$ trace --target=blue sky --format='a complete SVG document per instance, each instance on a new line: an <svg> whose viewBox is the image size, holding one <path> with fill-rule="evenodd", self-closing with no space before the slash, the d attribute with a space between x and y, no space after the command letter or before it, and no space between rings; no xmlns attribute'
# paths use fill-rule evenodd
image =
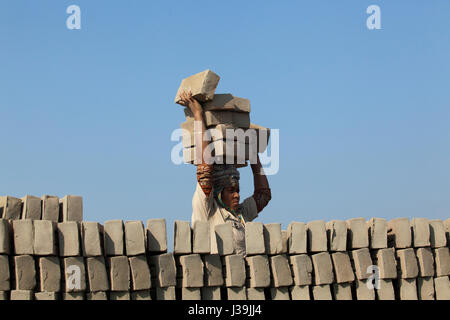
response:
<svg viewBox="0 0 450 320"><path fill-rule="evenodd" d="M102 222L109 219L141 220L166 217L170 235L174 220L191 220L191 197L195 187L195 171L192 165L175 166L170 160L170 150L177 143L170 141L170 135L184 119L182 108L172 102L182 78L209 68L222 76L216 93L230 93L250 99L252 106L251 119L253 123L280 130L280 171L269 178L273 199L258 220L264 223L281 222L284 230L291 221L347 219L354 217L427 217L431 219L447 219L450 215L450 129L450 94L448 76L450 72L450 2L446 1L226 1L14 1L0 2L0 135L2 139L0 158L0 194L21 197L26 194L83 195L85 220ZM66 8L73 3L81 7L81 30L68 30ZM366 9L371 3L381 7L381 30L368 30ZM241 198L249 196L253 190L251 170L241 169Z"/></svg>

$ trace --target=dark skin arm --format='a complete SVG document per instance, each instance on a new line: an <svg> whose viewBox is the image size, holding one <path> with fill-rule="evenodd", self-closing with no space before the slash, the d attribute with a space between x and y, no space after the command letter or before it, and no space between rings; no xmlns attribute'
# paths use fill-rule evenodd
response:
<svg viewBox="0 0 450 320"><path fill-rule="evenodd" d="M254 180L254 192L253 197L257 205L258 213L263 210L263 209L268 203L271 199L271 189L270 191L268 180L263 170L260 162L259 155L257 155L257 164L251 164Z"/></svg>

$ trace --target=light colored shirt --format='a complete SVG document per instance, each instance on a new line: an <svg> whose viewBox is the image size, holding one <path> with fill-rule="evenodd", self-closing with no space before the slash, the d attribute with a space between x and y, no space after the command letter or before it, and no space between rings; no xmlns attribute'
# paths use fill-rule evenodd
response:
<svg viewBox="0 0 450 320"><path fill-rule="evenodd" d="M245 229L238 217L236 217L226 209L221 207L214 198L214 191L207 197L198 183L192 200L193 213L192 211L192 227L196 221L204 221L209 222L211 239L211 253L214 254L218 253L215 232L215 226L220 224L231 223L233 227L233 237L235 253L245 256ZM254 198L250 196L243 201L239 206L237 212L243 216L245 222L249 222L255 219L258 215L257 207Z"/></svg>

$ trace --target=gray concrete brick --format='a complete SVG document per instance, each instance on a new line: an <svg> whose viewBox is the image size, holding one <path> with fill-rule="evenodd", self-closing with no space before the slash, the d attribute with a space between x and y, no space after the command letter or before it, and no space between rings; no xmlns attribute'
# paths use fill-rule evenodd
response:
<svg viewBox="0 0 450 320"><path fill-rule="evenodd" d="M81 224L81 243L83 255L85 257L93 257L102 255L102 239L103 237L101 233L102 228L100 224L96 222L90 222L82 221Z"/></svg>
<svg viewBox="0 0 450 320"><path fill-rule="evenodd" d="M445 247L447 244L445 227L443 221L439 219L434 219L436 220L431 220L429 221L430 229L430 237L431 247L434 248Z"/></svg>
<svg viewBox="0 0 450 320"><path fill-rule="evenodd" d="M227 300L247 300L246 291L246 287L227 287Z"/></svg>
<svg viewBox="0 0 450 320"><path fill-rule="evenodd" d="M233 231L232 226L229 222L224 224L220 224L215 226L215 241L211 241L211 253L217 253L222 256L226 255L230 255L234 253L234 248Z"/></svg>
<svg viewBox="0 0 450 320"><path fill-rule="evenodd" d="M256 256L246 257L246 261L248 265L249 269L249 280L250 287L270 287L270 270L268 257L265 255L258 255Z"/></svg>
<svg viewBox="0 0 450 320"><path fill-rule="evenodd" d="M352 293L352 283L346 282L348 283L333 283L331 287L332 287L334 300L353 300Z"/></svg>
<svg viewBox="0 0 450 320"><path fill-rule="evenodd" d="M354 282L356 294L356 299L359 300L375 300L375 289L369 289L367 285L367 280L357 280Z"/></svg>
<svg viewBox="0 0 450 320"><path fill-rule="evenodd" d="M201 290L202 300L221 300L221 291L219 286L215 286L217 287L202 287Z"/></svg>
<svg viewBox="0 0 450 320"><path fill-rule="evenodd" d="M309 287L308 285L300 286L294 285L296 286L293 286L289 287L291 298L291 300L311 300Z"/></svg>
<svg viewBox="0 0 450 320"><path fill-rule="evenodd" d="M305 223L301 222L291 222L288 227L287 233L288 237L288 250L289 254L300 254L307 253L307 231Z"/></svg>
<svg viewBox="0 0 450 320"><path fill-rule="evenodd" d="M0 219L0 254L11 254L12 250L11 246L12 244L11 240L13 235L10 223L8 220L4 219Z"/></svg>
<svg viewBox="0 0 450 320"><path fill-rule="evenodd" d="M71 221L69 222L62 222L57 224L57 229L59 249L59 256L63 257L76 256L80 256L80 234L79 230L80 230L79 222Z"/></svg>
<svg viewBox="0 0 450 320"><path fill-rule="evenodd" d="M90 292L103 291L109 291L110 289L109 279L104 258L102 255L97 257L90 257L86 258L86 266L88 278L89 290Z"/></svg>
<svg viewBox="0 0 450 320"><path fill-rule="evenodd" d="M322 252L327 251L327 236L325 224L325 221L321 220L316 220L307 223L308 248L308 251L313 253L318 252Z"/></svg>
<svg viewBox="0 0 450 320"><path fill-rule="evenodd" d="M450 300L450 283L448 275L447 276L441 277L434 278L434 284L436 295L436 300Z"/></svg>
<svg viewBox="0 0 450 320"><path fill-rule="evenodd" d="M34 234L34 254L40 256L53 255L57 255L57 251L56 242L57 242L56 235L56 223L52 221L46 220L33 220Z"/></svg>
<svg viewBox="0 0 450 320"><path fill-rule="evenodd" d="M367 224L365 218L359 217L361 218L354 218L346 220L348 232L348 248L350 249L369 248L369 240Z"/></svg>
<svg viewBox="0 0 450 320"><path fill-rule="evenodd" d="M264 288L251 288L248 287L246 288L247 300L265 300L265 297Z"/></svg>
<svg viewBox="0 0 450 320"><path fill-rule="evenodd" d="M190 221L184 221L176 220L174 223L174 254L188 254L192 253L192 247L191 232Z"/></svg>
<svg viewBox="0 0 450 320"><path fill-rule="evenodd" d="M204 120L207 127L218 126L216 125L226 124L231 126L235 128L246 128L244 129L250 128L250 115L247 113L236 112L230 111L204 111ZM190 119L195 120L192 113L187 107L185 110L186 119Z"/></svg>
<svg viewBox="0 0 450 320"><path fill-rule="evenodd" d="M417 283L418 299L421 300L435 300L435 293L433 277L418 277L417 279Z"/></svg>
<svg viewBox="0 0 450 320"><path fill-rule="evenodd" d="M231 94L214 94L213 99L203 104L203 111L232 111L239 112L250 113L250 102L248 99L236 97Z"/></svg>
<svg viewBox="0 0 450 320"><path fill-rule="evenodd" d="M87 286L86 271L85 263L83 257L68 257L63 259L62 270L64 279L63 284L65 292L81 292L86 291ZM103 272L99 274L103 277Z"/></svg>
<svg viewBox="0 0 450 320"><path fill-rule="evenodd" d="M241 287L245 285L246 276L246 272L244 260L243 256L237 254L233 255L229 255L224 257L224 263L226 272L225 273L225 281L226 287Z"/></svg>
<svg viewBox="0 0 450 320"><path fill-rule="evenodd" d="M10 276L10 270L9 259L7 255L0 255L0 291L8 291L11 289L10 282L11 281Z"/></svg>
<svg viewBox="0 0 450 320"><path fill-rule="evenodd" d="M252 255L265 254L265 246L264 237L263 224L260 222L247 222L245 230L245 237L246 251L247 255Z"/></svg>
<svg viewBox="0 0 450 320"><path fill-rule="evenodd" d="M120 256L125 254L124 245L124 226L122 220L110 220L104 222L104 243L105 255L110 256Z"/></svg>
<svg viewBox="0 0 450 320"><path fill-rule="evenodd" d="M383 218L371 218L367 223L368 230L369 234L369 247L372 249L380 249L387 248L387 220Z"/></svg>
<svg viewBox="0 0 450 320"><path fill-rule="evenodd" d="M447 244L450 245L450 218L447 219L443 222L444 224L446 235L447 240Z"/></svg>
<svg viewBox="0 0 450 320"><path fill-rule="evenodd" d="M413 246L417 248L420 247L425 247L430 246L430 231L429 220L426 218L413 218L411 221L412 236L413 242Z"/></svg>
<svg viewBox="0 0 450 320"><path fill-rule="evenodd" d="M12 223L13 228L14 250L15 255L30 255L34 253L34 249L33 245L34 239L34 235L33 220L13 220L13 225Z"/></svg>
<svg viewBox="0 0 450 320"><path fill-rule="evenodd" d="M130 291L130 271L129 264L127 256L115 256L108 258L108 266L110 285L110 291Z"/></svg>
<svg viewBox="0 0 450 320"><path fill-rule="evenodd" d="M402 278L398 279L398 289L399 293L398 295L400 300L418 300L416 281L416 279L414 278L407 279Z"/></svg>
<svg viewBox="0 0 450 320"><path fill-rule="evenodd" d="M420 248L416 249L416 256L418 261L419 271L419 276L422 277L431 277L435 275L433 254L431 250L431 248L427 247L423 248Z"/></svg>
<svg viewBox="0 0 450 320"><path fill-rule="evenodd" d="M42 220L48 220L52 221L57 222L60 220L60 202L59 197L55 196L47 195L45 195L41 197L42 205Z"/></svg>
<svg viewBox="0 0 450 320"><path fill-rule="evenodd" d="M289 289L289 287L280 287L278 288L270 288L271 298L273 300L290 300Z"/></svg>
<svg viewBox="0 0 450 320"><path fill-rule="evenodd" d="M109 300L125 300L123 301L131 300L130 292L128 291L111 291L109 294Z"/></svg>
<svg viewBox="0 0 450 320"><path fill-rule="evenodd" d="M436 277L446 276L450 276L450 257L449 248L447 247L440 247L442 248L438 248L434 249L434 254L436 269Z"/></svg>
<svg viewBox="0 0 450 320"><path fill-rule="evenodd" d="M351 256L352 266L354 270L357 279L359 280L363 280L368 278L371 274L372 273L367 273L367 270L369 266L373 265L369 250L368 248L360 248L362 249L352 250L351 252Z"/></svg>
<svg viewBox="0 0 450 320"><path fill-rule="evenodd" d="M280 287L289 286L293 285L292 275L288 260L286 255L277 255L275 256L271 256L270 259L271 270L273 278L273 287Z"/></svg>
<svg viewBox="0 0 450 320"><path fill-rule="evenodd" d="M286 253L286 251L283 252L283 241L281 229L281 223L273 223L269 224L264 224L263 227L266 254L271 255L276 255Z"/></svg>
<svg viewBox="0 0 450 320"><path fill-rule="evenodd" d="M145 255L141 255L137 256L129 257L128 256L131 273L131 278L132 290L137 291L146 290L152 288L150 269Z"/></svg>
<svg viewBox="0 0 450 320"><path fill-rule="evenodd" d="M85 300L85 293L83 292L63 292L62 295L62 299L65 300L69 300L80 301Z"/></svg>
<svg viewBox="0 0 450 320"><path fill-rule="evenodd" d="M333 252L338 251L347 251L347 225L346 221L340 220L333 220L326 223L327 238L329 250Z"/></svg>
<svg viewBox="0 0 450 320"><path fill-rule="evenodd" d="M282 250L280 254L287 254L288 252L288 234L287 230L283 230L281 231L282 239Z"/></svg>
<svg viewBox="0 0 450 320"><path fill-rule="evenodd" d="M303 286L312 284L312 280L313 268L312 264L311 259L308 255L304 254L289 256L289 260L293 276L294 276L294 281L296 286Z"/></svg>
<svg viewBox="0 0 450 320"><path fill-rule="evenodd" d="M0 199L0 218L16 220L21 218L22 206L22 200L14 197L8 196L1 196Z"/></svg>
<svg viewBox="0 0 450 320"><path fill-rule="evenodd" d="M166 219L148 219L146 228L147 236L147 250L151 253L163 253L167 252L167 238Z"/></svg>
<svg viewBox="0 0 450 320"><path fill-rule="evenodd" d="M331 290L330 289L330 285L326 284L327 285L318 285L312 286L313 301L314 300L332 300Z"/></svg>
<svg viewBox="0 0 450 320"><path fill-rule="evenodd" d="M333 267L330 255L328 252L323 252L312 255L311 257L314 273L313 272L314 278L314 285L319 285L330 284L334 282Z"/></svg>
<svg viewBox="0 0 450 320"><path fill-rule="evenodd" d="M167 287L156 287L156 300L176 300L175 290L175 286L171 286Z"/></svg>
<svg viewBox="0 0 450 320"><path fill-rule="evenodd" d="M60 201L62 204L62 220L63 222L68 221L79 221L79 222L83 221L83 204L82 197L80 196L71 195L67 195L62 199Z"/></svg>
<svg viewBox="0 0 450 320"><path fill-rule="evenodd" d="M193 253L204 254L209 254L211 251L211 235L210 224L206 221L195 221L193 228L192 236L193 248Z"/></svg>
<svg viewBox="0 0 450 320"><path fill-rule="evenodd" d="M60 297L58 293L56 292L35 292L34 295L34 300L60 300Z"/></svg>
<svg viewBox="0 0 450 320"><path fill-rule="evenodd" d="M10 300L33 300L34 296L34 294L32 290L12 290L10 293Z"/></svg>
<svg viewBox="0 0 450 320"><path fill-rule="evenodd" d="M212 100L220 78L217 74L210 70L205 70L201 72L188 77L183 79L177 92L175 99L175 103L177 103L181 100L180 96L182 92L190 90L194 98L200 102L204 102Z"/></svg>
<svg viewBox="0 0 450 320"><path fill-rule="evenodd" d="M145 232L143 224L141 221L127 221L125 224L125 237L126 255L131 256L145 254L146 252L146 245Z"/></svg>
<svg viewBox="0 0 450 320"><path fill-rule="evenodd" d="M224 282L222 271L222 263L219 254L208 255L202 256L203 261L204 265L204 281L205 285L210 287L223 286Z"/></svg>
<svg viewBox="0 0 450 320"><path fill-rule="evenodd" d="M411 231L410 222L408 218L396 218L388 221L388 245L397 249L409 248L412 244L412 238Z"/></svg>
<svg viewBox="0 0 450 320"><path fill-rule="evenodd" d="M28 219L37 220L41 219L41 199L37 197L29 195L27 195L21 199L23 204L22 209L22 213L21 218L24 219Z"/></svg>
<svg viewBox="0 0 450 320"><path fill-rule="evenodd" d="M380 274L379 273L380 279L393 279L397 278L397 264L395 256L395 248L387 248L374 251L374 258L373 263L378 266Z"/></svg>
<svg viewBox="0 0 450 320"><path fill-rule="evenodd" d="M45 292L61 292L61 272L60 261L58 257L52 256L47 257L43 257L39 258L39 277L40 291Z"/></svg>
<svg viewBox="0 0 450 320"><path fill-rule="evenodd" d="M416 256L413 248L408 248L406 249L397 250L396 253L397 258L399 267L398 272L399 276L404 279L415 278L419 275L419 270Z"/></svg>
<svg viewBox="0 0 450 320"><path fill-rule="evenodd" d="M391 279L379 279L379 286L377 290L376 288L376 294L377 300L395 300L395 294L393 285Z"/></svg>
<svg viewBox="0 0 450 320"><path fill-rule="evenodd" d="M0 301L10 300L9 299L9 291L0 291Z"/></svg>
<svg viewBox="0 0 450 320"><path fill-rule="evenodd" d="M184 300L201 300L201 288L186 287L182 287L181 290L181 299Z"/></svg>
<svg viewBox="0 0 450 320"><path fill-rule="evenodd" d="M163 288L167 287L171 287L176 285L176 267L174 258L173 253L165 253L158 255L149 257L149 263L151 267L151 271L154 269L155 278L157 287Z"/></svg>
<svg viewBox="0 0 450 320"><path fill-rule="evenodd" d="M108 298L106 292L102 291L97 291L99 292L90 292L86 293L86 300L108 300Z"/></svg>
<svg viewBox="0 0 450 320"><path fill-rule="evenodd" d="M34 290L36 286L36 274L35 261L31 255L22 255L18 256L14 256L13 261L14 261L15 281L15 290Z"/></svg>
<svg viewBox="0 0 450 320"><path fill-rule="evenodd" d="M184 255L180 257L180 263L182 267L182 287L185 288L194 288L194 287L198 288L203 286L204 271L203 270L203 263L199 254L191 254L189 255ZM201 291L198 291L199 296Z"/></svg>
<svg viewBox="0 0 450 320"><path fill-rule="evenodd" d="M142 291L137 291L131 292L131 300L140 300L138 301L145 300L152 300L150 292L150 290L140 290Z"/></svg>
<svg viewBox="0 0 450 320"><path fill-rule="evenodd" d="M352 267L351 263L350 258L347 252L336 252L331 255L337 283L351 282L355 280L355 276Z"/></svg>

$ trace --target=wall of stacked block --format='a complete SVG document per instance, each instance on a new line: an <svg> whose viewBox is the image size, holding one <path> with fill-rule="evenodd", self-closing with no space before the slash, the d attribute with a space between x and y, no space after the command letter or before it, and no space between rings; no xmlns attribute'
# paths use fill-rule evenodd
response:
<svg viewBox="0 0 450 320"><path fill-rule="evenodd" d="M173 252L168 252L166 220L162 219L150 219L145 222L113 220L100 223L83 221L81 197L67 196L62 199L46 196L39 198L29 196L24 198L0 197L0 296L0 300L106 300L342 300L450 300L450 265L449 244L450 220L429 220L425 218L400 218L387 221L381 218L373 218L367 221L363 218L329 221L293 222L283 231L280 224L246 223L246 257L234 254L232 243L233 232L230 224L219 225L212 231L207 223L197 223L192 227L189 221L176 221L172 230L174 242ZM211 252L211 231L217 242L217 252ZM374 284L375 288L371 289L367 282Z"/></svg>

